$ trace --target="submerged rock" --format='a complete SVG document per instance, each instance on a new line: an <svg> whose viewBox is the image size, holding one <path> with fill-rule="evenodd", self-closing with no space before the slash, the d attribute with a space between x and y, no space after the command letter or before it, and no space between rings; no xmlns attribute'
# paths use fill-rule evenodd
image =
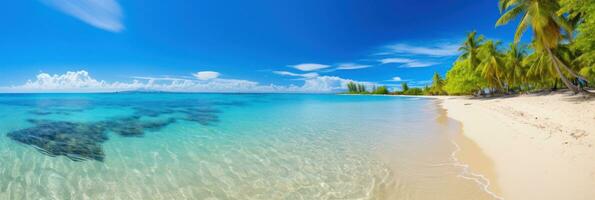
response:
<svg viewBox="0 0 595 200"><path fill-rule="evenodd" d="M27 145L31 145L41 152L49 156L65 156L74 161L94 160L103 161L105 157L101 144L108 140L107 132L110 131L122 136L129 137L139 137L145 134L146 131L156 131L176 121L172 118L166 120L148 121L142 121L137 117L130 117L95 123L83 123L56 121L38 120L28 120L36 126L11 132L6 135L13 140Z"/></svg>
<svg viewBox="0 0 595 200"><path fill-rule="evenodd" d="M135 113L129 117L121 117L103 121L86 123L75 122L40 120L28 120L35 126L11 132L6 135L13 140L27 145L31 145L41 152L49 156L64 156L74 161L94 160L102 161L106 158L102 147L102 143L108 140L108 133L113 133L125 137L141 137L148 131L157 131L179 120L186 120L195 122L205 126L219 121L218 114L222 111L212 108L212 105L240 106L244 103L235 101L227 102L217 102L211 103L188 101L177 102L172 102L166 105L156 103L133 107ZM30 111L31 114L42 116L56 114L68 115L72 112L84 111L79 109L80 105L86 105L86 101L78 101L66 102L67 105L74 104L78 106L76 109L65 109L59 101L45 101L42 107L46 109L38 109ZM162 119L163 115L167 115L170 118ZM111 106L124 106L120 105L105 104Z"/></svg>
<svg viewBox="0 0 595 200"><path fill-rule="evenodd" d="M33 146L41 152L49 156L65 156L74 161L79 161L91 159L99 161L103 161L105 156L101 144L108 139L103 128L95 125L91 125L82 123L30 120L35 126L31 128L10 132L6 135L10 138L21 143Z"/></svg>
<svg viewBox="0 0 595 200"><path fill-rule="evenodd" d="M185 120L196 122L202 125L209 125L215 122L219 122L219 118L217 114L221 112L220 111L215 109L207 108L189 108L181 111L179 112L186 114Z"/></svg>
<svg viewBox="0 0 595 200"><path fill-rule="evenodd" d="M115 133L122 136L129 137L139 137L144 135L145 131L157 131L166 126L170 124L175 123L176 120L174 118L170 118L166 120L146 121L141 121L139 116L133 116L133 117L118 119L111 121L103 122L99 124L105 127L106 129Z"/></svg>

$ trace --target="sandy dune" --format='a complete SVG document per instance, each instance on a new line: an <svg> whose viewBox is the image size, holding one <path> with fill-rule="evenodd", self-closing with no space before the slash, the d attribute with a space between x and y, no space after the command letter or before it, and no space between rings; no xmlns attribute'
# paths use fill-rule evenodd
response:
<svg viewBox="0 0 595 200"><path fill-rule="evenodd" d="M582 97L563 94L550 94L548 95L527 95L518 97L486 99L473 99L466 97L439 97L443 100L442 104L447 111L448 116L462 122L464 135L478 145L491 162L490 171L493 170L494 190L505 199L586 199L595 199L595 99L586 100ZM487 167L480 164L474 165L475 160L468 160L472 169L480 173ZM463 144L462 149L463 155L468 155L474 152L466 152ZM461 158L464 162L467 157L474 156L466 156Z"/></svg>

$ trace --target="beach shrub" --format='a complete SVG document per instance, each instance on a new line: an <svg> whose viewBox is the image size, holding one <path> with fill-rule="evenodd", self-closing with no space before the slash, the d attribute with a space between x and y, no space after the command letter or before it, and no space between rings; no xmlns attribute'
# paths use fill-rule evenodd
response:
<svg viewBox="0 0 595 200"><path fill-rule="evenodd" d="M388 88L385 86L378 86L380 87L376 87L373 91L372 93L375 94L389 94Z"/></svg>
<svg viewBox="0 0 595 200"><path fill-rule="evenodd" d="M409 88L408 90L403 92L404 95L423 95L423 90L420 88Z"/></svg>

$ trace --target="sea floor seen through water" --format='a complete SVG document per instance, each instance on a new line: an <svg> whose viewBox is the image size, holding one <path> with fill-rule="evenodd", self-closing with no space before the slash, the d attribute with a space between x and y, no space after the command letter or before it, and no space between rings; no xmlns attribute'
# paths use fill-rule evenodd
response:
<svg viewBox="0 0 595 200"><path fill-rule="evenodd" d="M460 125L446 118L434 100L404 97L288 94L186 94L152 93L117 93L109 94L0 94L0 199L300 199L494 199L485 189L485 181L464 174L466 169L452 155L457 148L453 140L460 131Z"/></svg>

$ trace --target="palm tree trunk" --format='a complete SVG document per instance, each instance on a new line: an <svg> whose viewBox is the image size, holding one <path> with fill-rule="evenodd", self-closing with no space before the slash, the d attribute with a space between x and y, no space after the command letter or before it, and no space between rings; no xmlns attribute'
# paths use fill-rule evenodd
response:
<svg viewBox="0 0 595 200"><path fill-rule="evenodd" d="M562 66L574 76L579 79L578 81L577 79L577 85L576 87L578 92L575 91L575 93L577 93L579 92L585 95L594 96L595 96L595 93L589 91L585 89L578 86L581 83L579 83L580 79L581 79L586 82L589 83L587 79L577 74L572 70L567 67L563 62L556 57L554 55L554 57L561 66Z"/></svg>
<svg viewBox="0 0 595 200"><path fill-rule="evenodd" d="M552 57L567 71L572 75L577 78L581 79L587 82L589 81L584 77L578 74L571 69L558 58L557 57L557 56Z"/></svg>
<svg viewBox="0 0 595 200"><path fill-rule="evenodd" d="M579 88L572 84L565 76L562 72L557 61L557 57L553 54L549 48L546 48L549 56L555 69L560 77L561 81L571 90L576 94L580 92Z"/></svg>
<svg viewBox="0 0 595 200"><path fill-rule="evenodd" d="M504 85L501 80L497 75L496 78L501 89L504 89Z"/></svg>

